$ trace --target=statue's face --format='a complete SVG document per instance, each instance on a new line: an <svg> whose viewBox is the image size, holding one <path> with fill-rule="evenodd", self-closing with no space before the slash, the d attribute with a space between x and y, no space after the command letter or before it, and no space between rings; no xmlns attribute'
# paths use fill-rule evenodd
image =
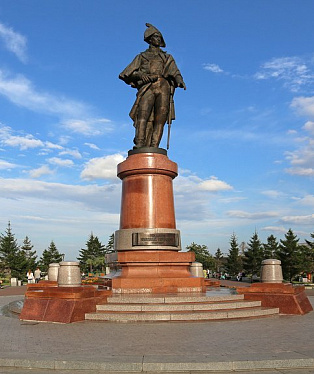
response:
<svg viewBox="0 0 314 374"><path fill-rule="evenodd" d="M150 44L152 44L154 46L159 47L161 45L162 39L161 35L159 33L155 33L151 36L150 40Z"/></svg>

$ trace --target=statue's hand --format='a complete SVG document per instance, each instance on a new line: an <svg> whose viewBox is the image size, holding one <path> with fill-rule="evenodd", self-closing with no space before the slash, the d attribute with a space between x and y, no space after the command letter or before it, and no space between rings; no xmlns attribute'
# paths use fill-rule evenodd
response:
<svg viewBox="0 0 314 374"><path fill-rule="evenodd" d="M184 82L180 82L179 84L178 82L178 87L183 88L185 90L186 90L186 86Z"/></svg>
<svg viewBox="0 0 314 374"><path fill-rule="evenodd" d="M142 81L146 84L150 82L151 82L150 77L148 75L144 74L143 74L141 78Z"/></svg>

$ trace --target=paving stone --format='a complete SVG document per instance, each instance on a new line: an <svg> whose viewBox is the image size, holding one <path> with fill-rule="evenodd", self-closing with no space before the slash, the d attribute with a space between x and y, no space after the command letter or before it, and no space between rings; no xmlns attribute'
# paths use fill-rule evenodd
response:
<svg viewBox="0 0 314 374"><path fill-rule="evenodd" d="M178 369L181 363L182 371L186 372L188 366L182 364L189 364L193 374L204 372L203 368L207 365L207 372L214 373L210 368L219 363L223 365L232 363L234 370L238 368L249 374L254 373L258 365L264 365L265 373L307 374L314 370L314 312L301 316L279 316L271 318L190 323L184 322L168 323L131 323L125 324L90 322L83 322L66 325L49 323L38 323L26 324L17 319L0 316L0 373L4 374L3 365L40 363L44 365L48 362L64 362L64 366L68 362L112 363L123 363L126 369L128 364L135 364L133 372L142 366L152 364L172 364ZM10 302L22 297L0 296L0 306L6 305ZM5 370L24 370L7 366ZM170 366L165 365L163 371L171 371ZM54 368L53 374L64 374ZM310 296L310 302L314 305L314 297ZM117 365L112 371L118 373ZM31 370L35 374L40 368ZM87 374L95 374L91 369ZM28 373L31 369L25 369ZM126 373L129 371L120 369ZM69 369L66 374L71 373Z"/></svg>

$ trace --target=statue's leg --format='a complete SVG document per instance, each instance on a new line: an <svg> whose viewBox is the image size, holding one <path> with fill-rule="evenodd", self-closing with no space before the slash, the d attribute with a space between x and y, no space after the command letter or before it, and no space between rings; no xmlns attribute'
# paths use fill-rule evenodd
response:
<svg viewBox="0 0 314 374"><path fill-rule="evenodd" d="M137 117L136 124L136 129L134 142L135 144L135 148L140 148L146 146L146 131L147 123L151 113L154 103L154 96L150 89L148 89L142 97L138 107Z"/></svg>
<svg viewBox="0 0 314 374"><path fill-rule="evenodd" d="M163 134L163 129L167 119L169 110L170 94L170 85L166 80L162 79L160 83L159 91L156 97L154 109L155 114L153 131L151 145L153 147L159 147L160 142Z"/></svg>

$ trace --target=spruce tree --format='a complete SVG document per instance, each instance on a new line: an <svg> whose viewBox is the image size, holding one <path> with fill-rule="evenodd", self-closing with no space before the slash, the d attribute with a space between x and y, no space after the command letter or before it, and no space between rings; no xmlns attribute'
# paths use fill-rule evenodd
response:
<svg viewBox="0 0 314 374"><path fill-rule="evenodd" d="M34 246L32 244L30 239L29 239L27 235L23 241L23 244L20 249L21 249L21 251L26 260L25 273L26 273L30 268L33 272L37 266L37 258L36 251L32 251L32 250Z"/></svg>
<svg viewBox="0 0 314 374"><path fill-rule="evenodd" d="M84 272L91 272L94 270L98 270L103 271L104 266L105 264L104 260L106 252L106 248L100 241L97 236L91 233L86 243L86 248L82 248L79 252L79 256L77 258L80 263L81 270Z"/></svg>
<svg viewBox="0 0 314 374"><path fill-rule="evenodd" d="M222 261L223 255L219 247L215 253L214 257L215 265L215 271L219 273L222 265Z"/></svg>
<svg viewBox="0 0 314 374"><path fill-rule="evenodd" d="M280 241L279 250L277 254L278 259L281 260L282 271L283 273L283 278L291 282L292 278L297 275L300 270L301 255L299 246L298 244L299 240L296 234L295 236L293 232L290 228L285 235L285 239Z"/></svg>
<svg viewBox="0 0 314 374"><path fill-rule="evenodd" d="M1 234L0 239L0 260L2 271L6 274L12 277L21 278L22 274L24 259L20 252L20 249L15 238L13 233L12 233L10 221L9 222L5 234Z"/></svg>
<svg viewBox="0 0 314 374"><path fill-rule="evenodd" d="M48 248L44 250L41 257L39 261L39 266L42 272L47 272L49 267L49 264L54 263L58 263L62 261L63 257L63 256L58 250L53 240L52 240Z"/></svg>
<svg viewBox="0 0 314 374"><path fill-rule="evenodd" d="M230 275L235 275L239 273L242 269L243 265L242 264L242 260L239 254L239 247L235 233L234 232L231 236L230 241L229 240L230 246L229 253L227 259L227 268Z"/></svg>
<svg viewBox="0 0 314 374"><path fill-rule="evenodd" d="M279 248L279 244L275 236L274 235L270 235L267 239L267 243L264 243L263 246L263 259L271 259L276 258Z"/></svg>
<svg viewBox="0 0 314 374"><path fill-rule="evenodd" d="M306 244L307 245L302 246L302 253L303 271L314 274L314 241L305 240ZM311 233L311 238L314 239L314 233Z"/></svg>
<svg viewBox="0 0 314 374"><path fill-rule="evenodd" d="M257 233L255 230L255 232L252 236L250 241L249 242L246 250L244 254L244 261L243 266L246 272L250 274L251 276L251 282L253 279L253 275L260 275L261 263L263 259L263 249L261 241L260 241Z"/></svg>
<svg viewBox="0 0 314 374"><path fill-rule="evenodd" d="M114 250L114 233L110 235L106 248L106 253L112 253Z"/></svg>

